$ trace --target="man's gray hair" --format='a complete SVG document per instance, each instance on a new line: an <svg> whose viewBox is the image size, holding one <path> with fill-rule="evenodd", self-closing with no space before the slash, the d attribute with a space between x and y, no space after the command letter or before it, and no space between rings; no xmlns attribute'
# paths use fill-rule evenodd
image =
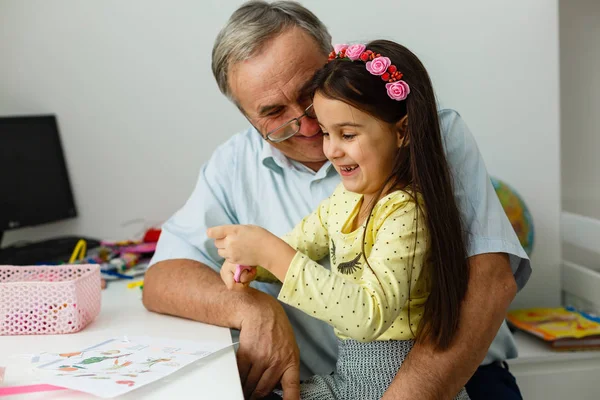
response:
<svg viewBox="0 0 600 400"><path fill-rule="evenodd" d="M309 34L316 42L323 54L327 55L332 49L331 36L322 22L311 12L299 3L292 1L277 1L270 3L263 1L249 1L236 10L216 38L212 53L212 70L221 92L233 100L228 83L228 74L230 67L234 64L248 59L258 52L270 40L290 28L299 27Z"/></svg>

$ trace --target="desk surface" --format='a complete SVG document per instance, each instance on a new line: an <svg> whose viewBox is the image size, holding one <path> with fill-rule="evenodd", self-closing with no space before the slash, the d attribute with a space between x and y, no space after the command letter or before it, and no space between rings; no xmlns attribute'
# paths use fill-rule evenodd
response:
<svg viewBox="0 0 600 400"><path fill-rule="evenodd" d="M84 348L112 337L125 336L150 336L167 338L217 342L226 345L232 342L228 329L204 324L188 320L148 312L141 303L141 292L138 288L128 289L125 282L111 282L107 289L103 291L101 312L94 322L78 333L67 335L0 336L0 366L7 364L5 386L32 384L23 373L11 373L10 360L16 360L15 356L45 352L59 352L67 348L79 347ZM159 381L143 387L119 398L128 399L204 398L225 400L232 399L241 400L243 396L233 348L231 347L201 360ZM25 399L91 399L96 397L76 391L57 391L4 398Z"/></svg>
<svg viewBox="0 0 600 400"><path fill-rule="evenodd" d="M30 384L31 380L22 374L15 374L10 365L11 360L15 361L15 356L44 352L61 351L67 348L79 347L84 348L112 337L121 336L149 336L193 340L204 340L226 344L231 343L229 330L188 320L147 312L141 302L141 291L137 289L127 289L126 282L110 282L108 289L103 291L101 312L95 321L81 332L69 335L9 336L0 336L0 366L7 366L6 386ZM197 362L156 383L150 384L119 398L128 399L162 399L169 398L186 399L190 397L225 400L234 399L239 400L243 399L233 348L231 347ZM521 332L517 332L515 336L519 350L519 358L508 362L513 365L559 361L600 360L600 351L592 352L574 352L559 353L550 351L545 344ZM74 391L56 391L20 396L4 397L2 399L92 399L97 397Z"/></svg>

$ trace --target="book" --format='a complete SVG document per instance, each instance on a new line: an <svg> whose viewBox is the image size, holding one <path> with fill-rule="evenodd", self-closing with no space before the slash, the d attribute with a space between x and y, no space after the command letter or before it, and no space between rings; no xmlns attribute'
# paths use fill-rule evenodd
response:
<svg viewBox="0 0 600 400"><path fill-rule="evenodd" d="M577 310L571 307L564 308L534 308L510 311L507 317L509 325L540 338L549 344L555 350L581 350L600 349L600 318Z"/></svg>

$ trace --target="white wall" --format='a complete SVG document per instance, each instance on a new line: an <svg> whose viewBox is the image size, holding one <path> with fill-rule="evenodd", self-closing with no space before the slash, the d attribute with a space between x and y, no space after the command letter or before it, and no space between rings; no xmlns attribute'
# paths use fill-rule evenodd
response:
<svg viewBox="0 0 600 400"><path fill-rule="evenodd" d="M562 198L564 210L577 214L600 219L600 74L600 2L596 0L561 0L560 5L560 49L562 160Z"/></svg>
<svg viewBox="0 0 600 400"><path fill-rule="evenodd" d="M2 0L0 6L0 114L57 113L81 218L76 220L7 234L6 241L70 232L120 238L134 234L141 226L121 227L122 222L140 217L152 222L162 221L183 203L193 187L199 167L216 146L247 123L220 94L210 72L210 52L215 35L240 1L105 1L101 2ZM362 2L303 0L328 26L336 41L355 41L386 37L402 42L418 54L429 69L443 105L459 110L471 127L492 174L512 184L528 202L536 222L537 242L534 259L535 275L514 304L546 305L559 303L559 203L558 6L556 0L438 1L376 1Z"/></svg>

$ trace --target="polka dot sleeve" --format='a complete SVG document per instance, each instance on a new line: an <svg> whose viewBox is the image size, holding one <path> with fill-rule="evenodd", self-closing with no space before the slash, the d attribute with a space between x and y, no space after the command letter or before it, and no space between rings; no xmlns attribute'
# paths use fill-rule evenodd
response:
<svg viewBox="0 0 600 400"><path fill-rule="evenodd" d="M329 214L329 205L330 201L327 197L319 206L315 211L306 217L289 233L281 238L293 248L309 257L312 260L318 261L329 255L329 239L327 222Z"/></svg>

